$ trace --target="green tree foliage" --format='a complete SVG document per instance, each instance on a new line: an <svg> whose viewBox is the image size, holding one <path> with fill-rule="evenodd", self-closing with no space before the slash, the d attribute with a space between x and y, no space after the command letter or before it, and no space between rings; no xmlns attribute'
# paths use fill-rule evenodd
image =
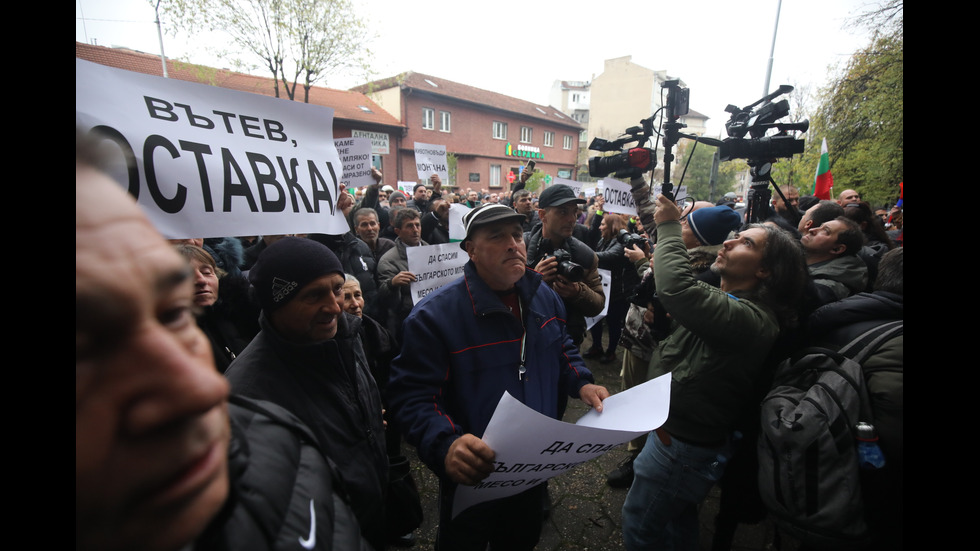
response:
<svg viewBox="0 0 980 551"><path fill-rule="evenodd" d="M903 180L903 42L901 34L877 37L870 46L853 56L845 75L828 89L815 120L816 126L826 130L835 191L851 188L858 190L864 199L876 205L895 201L898 193L898 184Z"/></svg>
<svg viewBox="0 0 980 551"><path fill-rule="evenodd" d="M447 170L449 178L449 181L443 183L443 189L451 189L458 185L458 158L456 154L451 152L447 152Z"/></svg>
<svg viewBox="0 0 980 551"><path fill-rule="evenodd" d="M904 98L903 91L903 4L901 0L889 0L854 20L856 26L871 26L876 29L868 46L853 54L842 71L821 90L818 96L819 104L810 119L806 152L772 172L778 184L793 183L806 192L811 190L823 137L827 139L830 165L836 193L846 189L855 189L873 206L892 205L897 198L903 175Z"/></svg>
<svg viewBox="0 0 980 551"><path fill-rule="evenodd" d="M227 49L218 49L215 53L240 70L248 72L260 69L267 71L274 79L276 97L281 97L280 88L290 100L295 100L297 85L303 84L303 102L309 102L309 88L339 70L369 71L370 52L365 48L369 38L366 24L356 14L351 0L165 0L161 3L162 19L171 35L183 31L192 36L223 34L229 38Z"/></svg>
<svg viewBox="0 0 980 551"><path fill-rule="evenodd" d="M804 152L789 159L780 159L773 165L772 176L777 185L791 184L798 188L801 194L812 193L822 140L827 138L830 166L834 181L834 194L846 189L855 189L874 206L892 205L897 198L903 175L903 0L886 0L851 21L850 26L870 28L874 31L869 44L852 55L841 70L835 70L827 83L812 98L807 90L795 90L790 95L791 113L788 122L799 122L798 114L805 114L810 121L810 129L802 136L806 141ZM811 109L810 99L817 101Z"/></svg>
<svg viewBox="0 0 980 551"><path fill-rule="evenodd" d="M532 175L528 179L525 185L525 188L532 193L539 193L544 190L545 182L545 172L536 169Z"/></svg>
<svg viewBox="0 0 980 551"><path fill-rule="evenodd" d="M675 155L678 160L675 166L671 167L671 179L675 186L679 184L687 187L687 195L698 200L704 200L715 201L726 193L735 189L736 173L744 167L744 162L736 160L724 162L719 164L713 188L711 184L714 159L716 148L702 144L695 146L695 142L683 139L676 148Z"/></svg>

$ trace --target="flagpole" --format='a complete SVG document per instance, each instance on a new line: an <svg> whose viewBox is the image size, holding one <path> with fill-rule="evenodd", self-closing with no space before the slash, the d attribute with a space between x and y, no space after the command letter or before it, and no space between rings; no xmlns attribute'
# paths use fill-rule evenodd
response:
<svg viewBox="0 0 980 551"><path fill-rule="evenodd" d="M814 180L814 190L813 195L821 199L831 200L831 191L833 187L833 179L829 164L829 153L825 136L821 145L821 154L818 163Z"/></svg>

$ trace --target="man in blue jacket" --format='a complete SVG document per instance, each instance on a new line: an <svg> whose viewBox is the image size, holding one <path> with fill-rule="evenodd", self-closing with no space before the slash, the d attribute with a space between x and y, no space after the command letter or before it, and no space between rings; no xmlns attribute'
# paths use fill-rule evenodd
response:
<svg viewBox="0 0 980 551"><path fill-rule="evenodd" d="M405 320L403 352L393 362L388 390L396 421L409 443L418 449L419 457L440 477L440 518L437 550L494 549L533 549L540 538L544 484L516 495L476 505L450 519L453 498L457 484L473 485L488 476L494 468L494 452L481 438L504 391L533 409L554 418L559 418L559 394L576 397L601 412L602 400L610 395L606 388L596 385L565 328L565 308L561 298L543 282L541 275L527 268L521 214L503 205L487 203L464 216L465 239L460 243L470 256L462 277L425 297Z"/></svg>

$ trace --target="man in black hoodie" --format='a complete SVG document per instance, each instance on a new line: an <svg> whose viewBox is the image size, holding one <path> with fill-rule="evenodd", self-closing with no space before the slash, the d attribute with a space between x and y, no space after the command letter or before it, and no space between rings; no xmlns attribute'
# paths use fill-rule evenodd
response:
<svg viewBox="0 0 980 551"><path fill-rule="evenodd" d="M260 332L231 364L226 374L235 394L276 403L300 418L311 430L321 448L339 467L364 536L380 551L385 543L384 503L388 469L380 394L369 367L359 330L361 319L342 310L344 271L337 256L322 244L307 238L291 237L282 239L265 250L248 274L262 311Z"/></svg>

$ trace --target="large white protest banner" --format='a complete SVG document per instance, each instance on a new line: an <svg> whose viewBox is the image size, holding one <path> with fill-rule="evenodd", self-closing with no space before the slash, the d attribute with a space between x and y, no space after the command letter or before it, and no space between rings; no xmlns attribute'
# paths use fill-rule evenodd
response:
<svg viewBox="0 0 980 551"><path fill-rule="evenodd" d="M611 271L607 269L600 269L597 270L600 276L602 282L602 286L605 298L605 303L601 312L593 317L587 317L585 318L587 330L592 328L596 323L604 318L607 314L610 301L611 283Z"/></svg>
<svg viewBox="0 0 980 551"><path fill-rule="evenodd" d="M474 486L457 486L453 505L453 516L476 504L517 494L603 454L621 444L661 426L666 420L669 409L671 375L668 373L603 400L603 412L590 410L573 425L543 415L524 405L507 392L502 396L482 438L494 451L496 468L489 476Z"/></svg>
<svg viewBox="0 0 980 551"><path fill-rule="evenodd" d="M468 254L460 248L458 242L406 248L408 267L408 271L416 275L416 279L410 284L411 294L414 304L420 302L426 295L463 275L463 266L469 259Z"/></svg>
<svg viewBox="0 0 980 551"><path fill-rule="evenodd" d="M333 142L333 109L128 71L76 59L76 126L83 132L96 132L104 138L100 144L114 163L110 170L129 189L160 232L167 238L188 238L305 233L339 234L349 230L346 220L336 208L342 166Z"/></svg>
<svg viewBox="0 0 980 551"><path fill-rule="evenodd" d="M415 152L415 156L418 178L424 182L429 180L430 176L434 173L439 175L440 179L444 182L449 182L447 155L445 145L437 145L415 142L414 146Z"/></svg>
<svg viewBox="0 0 980 551"><path fill-rule="evenodd" d="M341 182L348 188L364 187L376 183L371 172L372 166L371 162L372 142L367 138L353 138L335 138L334 143L343 167Z"/></svg>
<svg viewBox="0 0 980 551"><path fill-rule="evenodd" d="M601 183L602 195L604 200L603 211L626 214L633 216L637 214L636 209L631 190L630 184L609 178L604 178Z"/></svg>

